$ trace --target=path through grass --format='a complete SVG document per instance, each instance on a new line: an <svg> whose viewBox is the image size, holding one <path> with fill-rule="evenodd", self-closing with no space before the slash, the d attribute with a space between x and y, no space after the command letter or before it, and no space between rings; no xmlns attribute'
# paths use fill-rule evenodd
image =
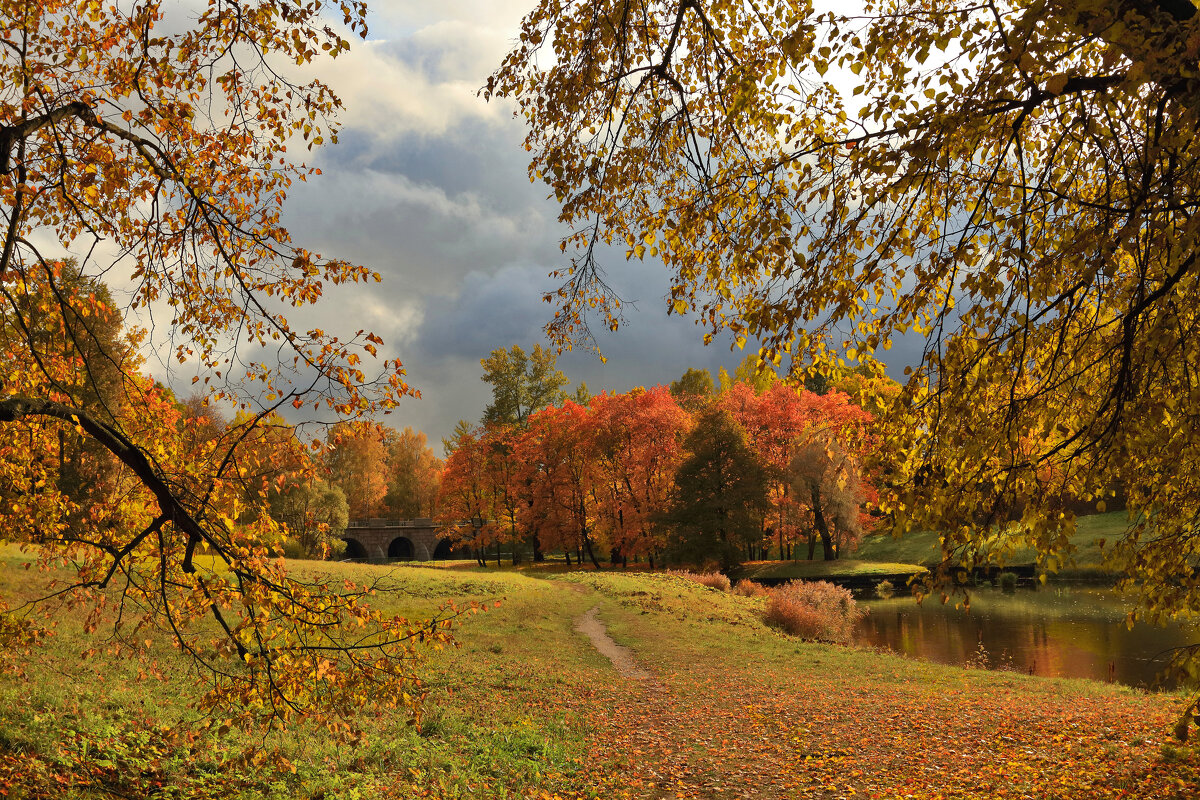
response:
<svg viewBox="0 0 1200 800"><path fill-rule="evenodd" d="M391 569L395 588L378 602L412 616L427 614L445 599L501 600L500 607L468 619L457 632L461 647L431 654L422 668L430 694L420 730L401 715L359 717L362 738L356 745L336 744L319 729L298 728L284 735L208 727L180 700L179 684L138 677L139 664L103 656L83 662L77 657L87 640L64 615L58 636L28 656L25 678L0 678L0 782L12 797L101 797L124 796L370 798L919 797L1193 798L1200 770L1195 753L1171 748L1165 737L1181 699L1099 684L955 669L852 648L803 643L768 629L757 620L761 599L737 597L666 575L577 572L536 578L521 573L310 564L351 578ZM629 648L651 679L627 680L573 627L592 607L615 641ZM9 597L29 591L34 579L11 553L0 562L0 591ZM155 642L148 666L171 666L170 650Z"/></svg>

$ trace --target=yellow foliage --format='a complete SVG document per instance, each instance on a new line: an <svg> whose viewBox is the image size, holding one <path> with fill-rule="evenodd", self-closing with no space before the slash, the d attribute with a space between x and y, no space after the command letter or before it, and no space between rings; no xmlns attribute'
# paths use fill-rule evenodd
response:
<svg viewBox="0 0 1200 800"><path fill-rule="evenodd" d="M923 354L898 390L860 380L854 386L881 415L880 449L889 481L879 501L896 530L943 529L946 564L971 564L1006 548L980 546L991 537L1037 547L1048 570L1068 562L1074 510L1121 498L1130 508L1130 531L1106 552L1152 620L1194 615L1200 607L1200 433L1200 267L1200 101L1195 55L1200 16L1193 3L1017 1L998 13L988 4L870 0L853 19L792 0L703 3L541 0L523 22L524 38L490 79L485 95L515 97L529 123L526 144L537 172L565 202L562 217L576 227L563 244L577 251L551 332L566 339L579 334L580 300L605 292L594 245L618 237L632 243L661 231L658 257L671 275L670 310L695 310L711 336L721 330L762 341L764 362L788 353L819 371L841 367L835 353L852 353L877 378L874 356L901 338L924 340ZM554 58L538 58L552 42Z"/></svg>

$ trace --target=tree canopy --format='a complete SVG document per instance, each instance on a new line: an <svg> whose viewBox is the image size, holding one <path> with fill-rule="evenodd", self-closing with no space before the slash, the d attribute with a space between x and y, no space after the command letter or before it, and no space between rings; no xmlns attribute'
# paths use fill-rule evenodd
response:
<svg viewBox="0 0 1200 800"><path fill-rule="evenodd" d="M481 361L484 372L480 379L492 386L493 400L485 410L483 421L487 424L525 425L530 415L538 410L561 402L566 396L562 388L570 382L556 366L557 358L554 351L537 344L529 355L517 344L508 349L498 348ZM582 391L586 395L586 385Z"/></svg>
<svg viewBox="0 0 1200 800"><path fill-rule="evenodd" d="M1200 457L1200 343L1194 323L1198 297L1200 75L1195 71L1200 14L1189 0L953 2L870 1L853 17L786 0L752 3L682 0L542 2L525 18L520 38L484 92L515 98L527 122L532 174L548 184L570 229L554 334L577 335L593 308L614 324L619 302L606 294L600 258L607 245L623 245L628 259L660 261L672 276L669 305L741 340L758 337L765 360L817 361L816 375L842 356L883 369L874 359L902 337L924 343L905 385L886 405L887 491L880 500L897 530L943 530L946 561L968 565L1019 543L1033 544L1050 570L1069 558L1074 504L1128 503L1131 529L1107 550L1148 616L1160 620L1200 609L1200 487L1192 477Z"/></svg>
<svg viewBox="0 0 1200 800"><path fill-rule="evenodd" d="M208 685L207 708L235 708L275 720L313 709L347 713L365 702L410 703L413 642L443 636L437 624L382 617L363 603L371 588L303 582L287 575L271 547L281 538L266 497L279 472L279 446L307 446L276 423L278 411L308 407L343 418L390 410L409 390L399 361L386 360L367 370L382 340L367 331L335 333L293 327L284 310L317 302L329 285L379 279L372 271L295 245L279 217L289 186L316 173L292 154L335 139L339 98L303 70L316 60L345 52L350 42L323 17L335 13L349 36L365 34L365 6L356 0L318 0L302 5L276 0L214 0L195 9L159 4L0 0L0 486L0 535L77 569L77 579L55 592L92 605L91 627L105 618L105 592L120 592L122 614L166 629ZM236 421L225 429L186 415L169 390L144 375L137 348L147 334L116 335L128 310L152 324L153 345L165 348L167 379L190 376L206 397L237 409ZM83 460L105 451L112 468L85 472L104 502L91 502L70 487ZM37 627L24 612L0 615L0 646ZM128 623L113 635L132 636L138 625Z"/></svg>

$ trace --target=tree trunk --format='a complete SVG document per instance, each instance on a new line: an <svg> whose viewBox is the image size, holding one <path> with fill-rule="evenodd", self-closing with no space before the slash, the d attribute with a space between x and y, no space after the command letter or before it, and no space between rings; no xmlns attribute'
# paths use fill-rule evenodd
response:
<svg viewBox="0 0 1200 800"><path fill-rule="evenodd" d="M536 528L534 528L531 534L531 543L533 551L533 559L535 563L541 563L545 561L545 556L541 548L540 540Z"/></svg>
<svg viewBox="0 0 1200 800"><path fill-rule="evenodd" d="M814 484L812 491L812 505L816 527L821 539L823 551L823 559L827 561L835 560L836 556L832 543L830 532L824 516L821 502L820 487ZM810 545L810 554L812 549Z"/></svg>
<svg viewBox="0 0 1200 800"><path fill-rule="evenodd" d="M585 548L590 560L598 571L600 566L594 554L592 543L589 537L585 531L583 540Z"/></svg>

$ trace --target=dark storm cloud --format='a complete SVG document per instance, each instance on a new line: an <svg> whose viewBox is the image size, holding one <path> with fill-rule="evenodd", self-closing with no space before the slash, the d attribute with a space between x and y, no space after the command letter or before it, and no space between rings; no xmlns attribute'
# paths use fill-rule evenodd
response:
<svg viewBox="0 0 1200 800"><path fill-rule="evenodd" d="M528 155L522 147L523 130L510 118L467 118L453 129L437 135L408 132L392 135L379 131L351 130L340 136L339 145L322 154L323 169L356 172L365 171L403 176L414 183L437 186L449 196L472 195L508 207L519 206L533 208L552 217L557 213L556 207L546 200L547 190L542 184L530 184L527 169Z"/></svg>
<svg viewBox="0 0 1200 800"><path fill-rule="evenodd" d="M400 357L422 399L404 401L387 423L424 429L433 444L450 433L457 419L478 420L491 395L480 379L480 360L495 348L546 343L542 329L555 310L540 299L553 284L547 273L566 264L556 244L566 231L557 221L558 205L546 199L546 186L529 182L523 128L503 106L487 105L474 96L512 35L476 21L478 6L449 4L460 12L456 20L425 20L427 5L396 13L389 41L374 41L338 61L335 87L347 102L339 144L313 154L325 174L296 189L287 208L287 221L299 244L381 272L383 284L339 288L326 302L294 314L298 326L351 332L364 327L387 338L386 357ZM669 277L661 265L625 261L623 249L602 253L609 279L623 299L636 301L619 332L597 331L596 340L608 363L586 351L564 353L559 364L574 384L585 380L593 394L671 382L690 367L733 370L746 353L730 350L728 337L706 348L693 320L665 314ZM888 355L897 376L917 346L905 339Z"/></svg>
<svg viewBox="0 0 1200 800"><path fill-rule="evenodd" d="M450 423L460 418L477 421L490 397L488 387L480 382L480 360L497 348L519 345L528 351L537 343L546 344L541 328L552 317L554 308L540 300L543 293L554 285L545 268L532 266L510 266L493 273L471 273L458 294L432 298L424 305L424 316L409 354L414 381L429 380L422 402L455 407ZM730 351L727 339L706 348L701 342L702 331L688 319L665 315L666 272L659 266L628 265L621 261L614 263L611 276L627 295L636 289L644 310L633 313L617 332L597 331L596 343L608 360L604 362L593 352L579 349L562 354L558 364L574 385L584 381L592 393L669 383L690 367L710 368L715 378L720 365L731 371L744 356L742 351ZM426 413L425 409L410 408L409 413Z"/></svg>

